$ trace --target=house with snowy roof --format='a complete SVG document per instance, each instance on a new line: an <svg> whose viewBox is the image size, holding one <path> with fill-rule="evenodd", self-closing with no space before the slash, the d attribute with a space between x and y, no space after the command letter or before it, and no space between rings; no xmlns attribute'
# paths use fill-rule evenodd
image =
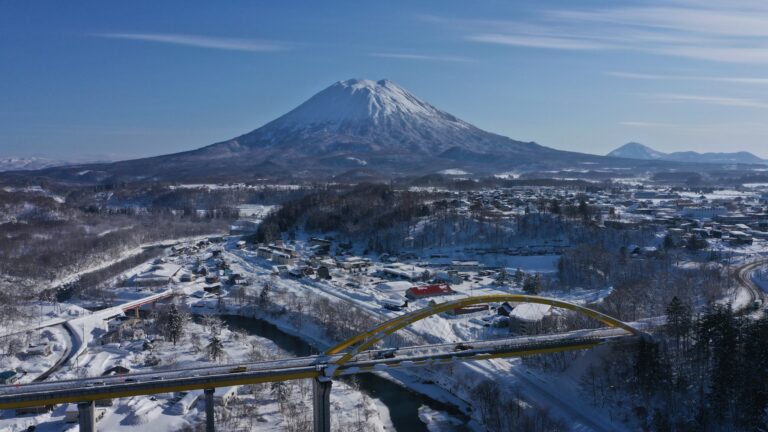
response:
<svg viewBox="0 0 768 432"><path fill-rule="evenodd" d="M542 320L551 313L552 308L550 305L530 303L521 303L514 307L509 315L511 331L517 334L524 335L536 334L541 327Z"/></svg>

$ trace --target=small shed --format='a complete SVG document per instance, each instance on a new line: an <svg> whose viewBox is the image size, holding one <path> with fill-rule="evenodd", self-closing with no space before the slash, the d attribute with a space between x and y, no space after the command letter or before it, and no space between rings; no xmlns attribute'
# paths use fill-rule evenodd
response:
<svg viewBox="0 0 768 432"><path fill-rule="evenodd" d="M228 387L216 387L214 394L214 402L219 405L223 406L227 406L229 402L230 402L237 397L237 392L240 386L232 386Z"/></svg>

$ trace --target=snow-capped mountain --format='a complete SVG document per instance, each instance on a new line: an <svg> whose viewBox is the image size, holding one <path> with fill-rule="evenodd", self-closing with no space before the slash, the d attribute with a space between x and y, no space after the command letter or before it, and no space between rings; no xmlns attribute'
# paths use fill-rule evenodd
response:
<svg viewBox="0 0 768 432"><path fill-rule="evenodd" d="M649 147L639 143L634 142L630 142L610 152L607 156L614 157L618 157L631 159L654 160L664 159L666 155L665 153L659 152Z"/></svg>
<svg viewBox="0 0 768 432"><path fill-rule="evenodd" d="M751 153L743 151L739 152L727 153L714 152L710 153L700 153L692 151L666 153L660 152L640 143L631 142L620 147L607 154L607 156L644 160L659 160L692 163L707 163L730 164L736 163L751 164L762 164L767 162Z"/></svg>
<svg viewBox="0 0 768 432"><path fill-rule="evenodd" d="M62 161L38 157L0 157L0 171L32 170L37 170L45 168L66 165L66 162Z"/></svg>
<svg viewBox="0 0 768 432"><path fill-rule="evenodd" d="M374 81L361 79L352 79L336 83L318 93L293 110L260 128L229 141L211 146L209 150L221 154L222 147L231 151L249 149L288 151L293 154L316 155L330 155L344 153L360 154L365 161L365 155L385 152L389 155L406 153L412 156L436 156L448 151L459 149L473 153L542 151L551 150L532 143L523 143L483 131L425 102L389 80Z"/></svg>
<svg viewBox="0 0 768 432"><path fill-rule="evenodd" d="M511 171L541 171L574 166L595 168L606 162L612 166L642 166L639 162L557 150L529 142L518 141L482 130L426 102L389 80L374 81L358 79L335 82L286 114L249 133L195 150L162 156L104 164L91 164L45 170L40 175L81 182L126 181L141 179L170 180L282 177L357 179L389 178L400 175L422 175L449 170L460 170L469 174L492 174Z"/></svg>

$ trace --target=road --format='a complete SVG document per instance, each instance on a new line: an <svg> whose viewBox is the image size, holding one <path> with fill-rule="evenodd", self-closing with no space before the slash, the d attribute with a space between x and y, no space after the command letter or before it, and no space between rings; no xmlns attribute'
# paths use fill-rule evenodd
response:
<svg viewBox="0 0 768 432"><path fill-rule="evenodd" d="M393 368L407 368L467 361L475 361L559 351L586 349L605 343L635 337L620 329L605 328L550 335L506 338L494 340L467 342L460 344L440 344L419 346L389 350L373 350L360 353L344 366L334 365L343 355L318 355L306 357L181 369L169 371L34 383L0 387L0 409L112 398L259 383L383 371Z"/></svg>
<svg viewBox="0 0 768 432"><path fill-rule="evenodd" d="M766 303L766 294L761 288L756 285L752 279L752 275L755 270L765 265L768 265L768 259L763 259L742 265L736 269L736 277L739 284L742 288L747 291L750 297L750 301L746 307L742 308L741 312L751 316L760 317L768 306ZM756 304L758 305L757 310L754 309Z"/></svg>
<svg viewBox="0 0 768 432"><path fill-rule="evenodd" d="M61 367L69 361L73 355L75 351L73 348L76 338L69 326L64 325L63 327L66 331L70 339L70 341L66 348L64 352L54 365L46 371L41 374L32 381L34 382L40 382L45 380L54 373L61 369Z"/></svg>

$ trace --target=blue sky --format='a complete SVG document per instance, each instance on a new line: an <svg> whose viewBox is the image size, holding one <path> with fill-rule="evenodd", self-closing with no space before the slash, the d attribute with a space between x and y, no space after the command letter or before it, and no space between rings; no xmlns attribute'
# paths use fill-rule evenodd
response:
<svg viewBox="0 0 768 432"><path fill-rule="evenodd" d="M602 154L628 141L639 141L662 151L725 151L748 150L768 159L768 3L762 0L526 1L279 1L188 1L0 1L0 156L28 156L126 158L189 150L245 133L284 113L333 82L348 78L391 79L434 105L487 130L557 148Z"/></svg>

